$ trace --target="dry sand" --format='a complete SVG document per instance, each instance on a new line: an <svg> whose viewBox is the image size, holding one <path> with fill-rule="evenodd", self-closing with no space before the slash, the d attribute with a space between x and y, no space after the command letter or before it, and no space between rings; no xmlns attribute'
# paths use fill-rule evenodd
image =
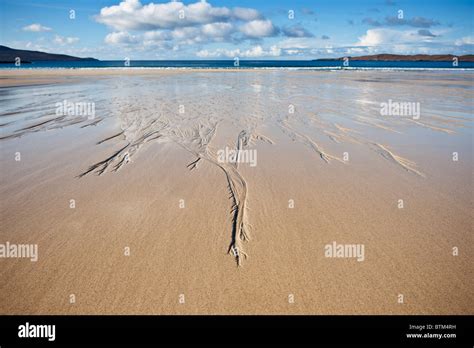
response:
<svg viewBox="0 0 474 348"><path fill-rule="evenodd" d="M0 242L38 244L39 260L0 258L0 314L474 314L473 265L472 153L473 73L444 72L219 70L92 69L88 70L1 70L0 159L1 228ZM421 103L421 117L380 116L380 104L389 100ZM364 260L325 257L326 244L364 244ZM65 101L95 103L95 117L56 114L56 103ZM225 148L257 153L256 164L219 162L219 152ZM453 247L459 248L459 256L453 256ZM453 162L453 152L458 152L459 160ZM401 293L405 303L397 303ZM14 161L18 152L22 161Z"/></svg>

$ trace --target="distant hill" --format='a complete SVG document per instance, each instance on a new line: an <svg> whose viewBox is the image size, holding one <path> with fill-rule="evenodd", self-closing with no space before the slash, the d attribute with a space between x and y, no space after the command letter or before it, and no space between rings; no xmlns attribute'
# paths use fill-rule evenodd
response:
<svg viewBox="0 0 474 348"><path fill-rule="evenodd" d="M15 63L15 58L20 57L22 63L29 63L37 61L98 61L94 58L81 58L67 55L46 53L46 52L23 50L14 49L4 46L0 45L0 63Z"/></svg>
<svg viewBox="0 0 474 348"><path fill-rule="evenodd" d="M460 62L474 62L474 55L464 55L460 56L448 55L427 55L423 54L413 55L407 55L385 54L378 54L376 55L370 55L354 57L347 57L351 60L356 61L431 61L436 62L447 61L452 62L454 57L458 57ZM341 58L325 59L315 59L315 61L328 60L342 60L346 57L339 57Z"/></svg>

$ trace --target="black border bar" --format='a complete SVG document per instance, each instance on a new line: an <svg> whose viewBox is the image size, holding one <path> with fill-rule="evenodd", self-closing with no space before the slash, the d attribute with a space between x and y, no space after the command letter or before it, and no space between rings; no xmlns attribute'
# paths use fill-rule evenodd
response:
<svg viewBox="0 0 474 348"><path fill-rule="evenodd" d="M141 316L104 316L100 315L48 316L2 315L0 319L0 348L22 346L96 346L119 345L136 346L149 344L170 346L169 345L184 344L188 346L205 345L214 345L225 346L230 344L241 345L252 344L263 345L314 346L319 343L328 346L364 346L371 345L443 347L463 346L474 347L474 316L428 316L424 315L350 316L219 316ZM18 338L19 326L27 323L37 325L55 325L55 340L51 342L46 338ZM410 338L406 335L414 333L441 333L456 334L456 338ZM418 325L421 329L412 329Z"/></svg>

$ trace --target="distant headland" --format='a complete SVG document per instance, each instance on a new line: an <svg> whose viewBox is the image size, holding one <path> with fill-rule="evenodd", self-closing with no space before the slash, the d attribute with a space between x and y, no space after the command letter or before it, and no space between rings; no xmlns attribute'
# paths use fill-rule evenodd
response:
<svg viewBox="0 0 474 348"><path fill-rule="evenodd" d="M14 49L9 47L0 45L0 63L16 63L17 57L20 58L22 64L27 63L38 61L98 61L94 58L83 58L60 54L53 54L44 52L36 51Z"/></svg>

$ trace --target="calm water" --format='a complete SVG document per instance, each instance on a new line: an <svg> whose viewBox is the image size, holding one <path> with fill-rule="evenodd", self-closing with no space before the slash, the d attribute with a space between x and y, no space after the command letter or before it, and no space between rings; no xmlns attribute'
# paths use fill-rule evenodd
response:
<svg viewBox="0 0 474 348"><path fill-rule="evenodd" d="M397 61L350 61L348 69L456 69L474 69L474 62L459 62L458 66L454 67L452 62L419 62ZM302 69L343 69L343 61L326 61L294 60L290 61L266 60L240 60L239 67L244 69L273 68ZM234 60L148 60L146 61L130 61L130 67L141 68L201 68L205 69L214 68L235 68ZM67 62L61 61L49 62L35 62L17 67L13 64L4 64L0 65L0 69L5 68L18 68L22 69L41 68L114 68L125 67L124 61L81 61Z"/></svg>

